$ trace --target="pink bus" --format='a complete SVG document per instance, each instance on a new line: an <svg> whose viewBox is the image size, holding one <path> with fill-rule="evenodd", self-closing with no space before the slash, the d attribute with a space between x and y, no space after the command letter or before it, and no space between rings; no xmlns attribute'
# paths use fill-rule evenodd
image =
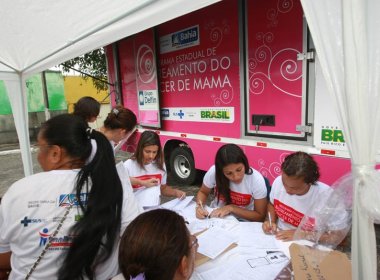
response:
<svg viewBox="0 0 380 280"><path fill-rule="evenodd" d="M318 55L313 48L313 42L308 29L299 0L224 0L218 3L140 32L106 47L109 81L115 85L111 90L112 100L133 110L138 117L140 126L137 131L148 129L158 131L163 144L167 168L179 183L190 184L194 181L197 169L206 170L213 164L217 148L226 143L234 143L242 147L249 159L251 165L271 181L280 174L280 165L286 155L295 151L304 151L313 155L320 165L322 181L330 185L350 170L350 162L341 129L335 111L333 102L328 94L318 62Z"/></svg>

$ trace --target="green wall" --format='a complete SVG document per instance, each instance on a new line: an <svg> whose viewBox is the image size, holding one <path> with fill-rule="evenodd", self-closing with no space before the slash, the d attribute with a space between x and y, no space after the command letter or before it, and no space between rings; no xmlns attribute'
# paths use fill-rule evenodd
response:
<svg viewBox="0 0 380 280"><path fill-rule="evenodd" d="M55 72L45 71L46 83L49 106L49 110L53 111L58 110L67 110L67 105L64 93L64 82L62 74L59 72ZM40 112L45 110L43 95L42 78L42 74L37 74L29 78L26 82L27 92L28 112ZM0 80L0 115L7 115L12 114L10 103L4 82Z"/></svg>

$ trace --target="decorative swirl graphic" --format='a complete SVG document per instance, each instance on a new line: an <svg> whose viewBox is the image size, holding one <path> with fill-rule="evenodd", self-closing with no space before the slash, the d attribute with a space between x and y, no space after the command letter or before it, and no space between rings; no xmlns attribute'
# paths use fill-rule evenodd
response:
<svg viewBox="0 0 380 280"><path fill-rule="evenodd" d="M277 18L278 14L277 10L272 8L273 9L270 9L268 10L266 15L267 19L271 22L277 21Z"/></svg>
<svg viewBox="0 0 380 280"><path fill-rule="evenodd" d="M270 48L266 45L261 45L263 46L258 47L256 51L255 52L255 57L258 62L264 62L267 58L271 58L272 57L272 53Z"/></svg>
<svg viewBox="0 0 380 280"><path fill-rule="evenodd" d="M274 87L283 92L289 95L296 97L302 97L302 92L290 92L283 88L280 84L285 80L292 82L299 81L302 77L302 71L301 62L297 61L296 59L299 52L295 49L288 48L280 51L275 54L270 61L268 68L268 78L271 82ZM279 73L281 74L273 76L272 73ZM278 69L280 71L275 71Z"/></svg>
<svg viewBox="0 0 380 280"><path fill-rule="evenodd" d="M217 47L221 44L223 36L223 32L221 28L217 27L214 27L210 32L210 40L217 45L215 46Z"/></svg>
<svg viewBox="0 0 380 280"><path fill-rule="evenodd" d="M215 26L215 22L211 21L210 22L205 24L205 26L206 30L210 30L209 36L210 40L214 45L215 43L215 48L219 47L223 39L223 36L231 33L231 28L227 20L223 20L221 26Z"/></svg>
<svg viewBox="0 0 380 280"><path fill-rule="evenodd" d="M228 104L232 102L234 94L233 89L231 86L230 89L223 89L220 94L219 96L212 95L211 97L213 100L215 106L219 106Z"/></svg>
<svg viewBox="0 0 380 280"><path fill-rule="evenodd" d="M144 44L139 47L139 48L137 52L137 59L136 57L137 65L137 75L139 79L142 83L148 83L152 81L156 76L156 68L153 50L148 46Z"/></svg>
<svg viewBox="0 0 380 280"><path fill-rule="evenodd" d="M293 7L293 0L278 0L277 5L277 9L270 9L268 10L266 15L269 22L268 26L269 25L271 27L276 27L278 24L278 14L281 13L287 13L291 11Z"/></svg>
<svg viewBox="0 0 380 280"><path fill-rule="evenodd" d="M281 175L281 165L285 158L289 153L282 153L279 157L279 162L273 162L268 165L270 166L266 166L266 163L264 159L260 159L258 160L259 172L264 176L268 178L274 179L280 175Z"/></svg>
<svg viewBox="0 0 380 280"><path fill-rule="evenodd" d="M281 163L275 162L274 162L270 164L269 168L270 174L274 177L275 177L281 174Z"/></svg>
<svg viewBox="0 0 380 280"><path fill-rule="evenodd" d="M271 43L274 39L274 36L272 32L268 32L264 34L263 32L258 32L255 37L257 41L261 41L263 44L264 45Z"/></svg>
<svg viewBox="0 0 380 280"><path fill-rule="evenodd" d="M302 97L302 92L291 92L285 88L284 80L290 82L296 82L302 78L302 71L301 62L297 61L297 54L301 53L295 49L288 48L280 50L272 56L271 48L264 44L257 48L255 54L255 58L249 58L249 70L250 74L249 81L250 86L249 90L251 94L260 94L264 91L266 83L269 83L280 91L291 96L298 97ZM253 72L259 63L263 63L269 61L267 73L261 72Z"/></svg>
<svg viewBox="0 0 380 280"><path fill-rule="evenodd" d="M258 162L258 166L261 167L265 167L265 160L263 159L259 159Z"/></svg>
<svg viewBox="0 0 380 280"><path fill-rule="evenodd" d="M249 89L250 93L257 95L262 94L265 88L265 84L264 79L266 79L267 76L263 73L259 72L261 73L256 73L250 77L249 82L250 87ZM262 78L257 76L261 75L260 74L264 77Z"/></svg>
<svg viewBox="0 0 380 280"><path fill-rule="evenodd" d="M253 71L257 66L257 61L254 59L250 58L248 61L248 65L250 73L251 72L253 72Z"/></svg>
<svg viewBox="0 0 380 280"><path fill-rule="evenodd" d="M278 11L282 13L286 13L290 11L293 7L293 0L279 0L277 6Z"/></svg>

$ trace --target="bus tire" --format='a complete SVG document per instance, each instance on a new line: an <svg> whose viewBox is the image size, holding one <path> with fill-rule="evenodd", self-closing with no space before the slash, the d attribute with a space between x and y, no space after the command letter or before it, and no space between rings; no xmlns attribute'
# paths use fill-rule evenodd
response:
<svg viewBox="0 0 380 280"><path fill-rule="evenodd" d="M179 146L173 149L170 155L170 165L171 175L174 181L180 185L190 185L194 183L196 176L196 172L194 160L193 156L190 149L186 147Z"/></svg>

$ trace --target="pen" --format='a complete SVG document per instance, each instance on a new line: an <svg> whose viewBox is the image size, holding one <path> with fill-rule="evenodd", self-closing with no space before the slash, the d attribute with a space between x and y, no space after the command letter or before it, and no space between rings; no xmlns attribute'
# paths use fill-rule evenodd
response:
<svg viewBox="0 0 380 280"><path fill-rule="evenodd" d="M202 210L205 211L206 211L203 206L202 201L199 200L199 204ZM209 218L209 214L205 217L208 218Z"/></svg>
<svg viewBox="0 0 380 280"><path fill-rule="evenodd" d="M271 214L268 210L268 215L269 223L271 231L272 233L272 223Z"/></svg>

